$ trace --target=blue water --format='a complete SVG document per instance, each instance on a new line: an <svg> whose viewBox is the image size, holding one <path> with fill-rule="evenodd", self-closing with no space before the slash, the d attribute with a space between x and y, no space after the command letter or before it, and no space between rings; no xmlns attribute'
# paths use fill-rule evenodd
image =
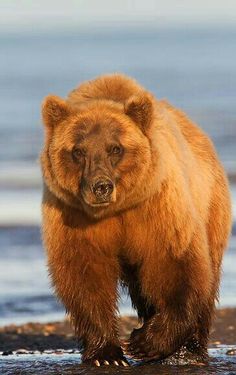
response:
<svg viewBox="0 0 236 375"><path fill-rule="evenodd" d="M64 96L81 82L103 73L114 72L122 72L134 77L159 98L168 98L173 104L182 108L210 134L227 171L231 176L236 174L236 108L235 104L236 92L236 29L188 29L126 30L101 32L97 31L72 33L0 35L0 208L0 324L18 321L55 319L63 317L63 310L53 297L48 282L44 256L39 236L41 183L38 156L43 140L43 130L40 118L40 107L43 97L50 93ZM221 301L222 306L236 306L236 271L233 266L236 262L236 241L234 236L225 257ZM236 187L231 186L234 209L234 218L236 218ZM122 313L130 312L130 303L124 300L121 310Z"/></svg>
<svg viewBox="0 0 236 375"><path fill-rule="evenodd" d="M182 30L130 31L92 33L38 35L22 34L14 36L0 35L1 56L0 63L0 137L1 141L0 154L0 161L14 161L35 162L42 142L42 129L40 123L40 102L49 92L64 96L81 81L86 80L103 73L118 71L133 76L160 98L165 97L188 112L212 137L224 162L235 161L236 152L235 147L236 133L235 129L236 109L235 105L236 83L236 69L235 65L236 53L236 29L216 29L196 30L186 29Z"/></svg>
<svg viewBox="0 0 236 375"><path fill-rule="evenodd" d="M42 248L39 227L22 227L0 228L0 299L0 325L12 323L20 323L30 321L45 321L62 319L64 316L64 308L55 299L48 279L46 263L44 252ZM232 236L229 248L225 255L223 266L221 291L220 294L220 307L232 306L236 306L236 272L235 268L236 260L236 236ZM120 314L134 314L128 297L121 293Z"/></svg>

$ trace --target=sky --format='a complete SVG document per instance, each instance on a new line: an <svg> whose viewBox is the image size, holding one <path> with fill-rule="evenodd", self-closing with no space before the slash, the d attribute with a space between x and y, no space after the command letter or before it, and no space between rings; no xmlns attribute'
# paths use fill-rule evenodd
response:
<svg viewBox="0 0 236 375"><path fill-rule="evenodd" d="M210 25L216 23L225 26L236 25L236 0L146 0L68 0L0 0L0 31L18 31L31 29L44 30L56 29L60 28L64 29L102 27L119 27L120 25L161 26L176 26L188 24L201 25Z"/></svg>

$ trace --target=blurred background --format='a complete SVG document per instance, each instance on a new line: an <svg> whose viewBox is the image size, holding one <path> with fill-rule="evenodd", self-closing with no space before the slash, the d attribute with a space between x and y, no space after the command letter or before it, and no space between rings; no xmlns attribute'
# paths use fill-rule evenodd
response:
<svg viewBox="0 0 236 375"><path fill-rule="evenodd" d="M50 93L65 97L69 91L83 81L104 73L123 72L135 78L159 98L165 98L188 113L212 138L230 179L235 220L236 214L236 156L236 0L166 0L160 3L155 0L118 1L100 0L71 0L51 1L1 0L0 5L0 212L0 325L33 321L47 321L64 318L64 309L54 298L48 281L45 257L40 238L40 219L41 179L38 159L43 140L43 130L40 118L40 107L43 97ZM222 284L220 298L220 307L236 306L236 226L224 260ZM120 307L121 314L132 313L129 300L124 297Z"/></svg>

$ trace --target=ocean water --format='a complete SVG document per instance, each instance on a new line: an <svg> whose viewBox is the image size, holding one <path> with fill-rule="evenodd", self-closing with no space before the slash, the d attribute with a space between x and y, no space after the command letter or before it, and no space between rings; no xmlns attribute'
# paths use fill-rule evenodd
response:
<svg viewBox="0 0 236 375"><path fill-rule="evenodd" d="M44 255L39 234L40 216L41 182L38 158L43 140L43 129L40 118L40 106L43 98L50 92L65 97L69 91L81 82L103 73L122 72L134 77L159 98L167 98L175 105L186 111L212 138L225 168L234 181L236 172L236 64L236 29L193 29L189 28L182 29L136 30L105 31L93 30L81 32L40 34L35 30L30 34L0 34L0 178L0 324L37 320L44 321L58 319L63 316L63 308L56 302L49 285ZM236 259L236 240L233 236L224 261L220 306L236 306L236 271L234 266ZM130 302L124 298L121 307L121 313L131 313ZM231 186L234 214L236 220L236 186Z"/></svg>
<svg viewBox="0 0 236 375"><path fill-rule="evenodd" d="M37 321L44 322L62 319L65 315L63 306L55 299L49 280L46 263L46 258L41 243L40 232L39 227L28 227L9 227L0 229L0 301L0 325L15 323L22 323L30 321ZM236 306L236 273L235 269L236 259L236 236L232 236L229 248L225 255L223 265L219 307ZM127 314L131 315L136 314L131 307L130 301L125 294L121 293L119 308L122 315Z"/></svg>

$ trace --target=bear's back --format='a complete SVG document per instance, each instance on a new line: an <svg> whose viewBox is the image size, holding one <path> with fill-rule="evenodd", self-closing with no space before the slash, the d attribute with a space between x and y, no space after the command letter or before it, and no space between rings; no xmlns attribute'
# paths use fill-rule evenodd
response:
<svg viewBox="0 0 236 375"><path fill-rule="evenodd" d="M71 92L68 96L68 101L73 107L81 103L86 102L93 100L107 100L116 102L120 103L124 103L129 97L139 92L144 89L133 79L121 74L111 74L102 76L93 80L88 81L82 84Z"/></svg>
<svg viewBox="0 0 236 375"><path fill-rule="evenodd" d="M219 161L216 154L214 146L212 142L209 137L205 134L203 130L191 120L188 117L184 112L178 109L173 106L167 101L164 100L160 102L174 118L176 126L179 128L183 136L192 150L193 154L212 166L215 164L219 165Z"/></svg>

